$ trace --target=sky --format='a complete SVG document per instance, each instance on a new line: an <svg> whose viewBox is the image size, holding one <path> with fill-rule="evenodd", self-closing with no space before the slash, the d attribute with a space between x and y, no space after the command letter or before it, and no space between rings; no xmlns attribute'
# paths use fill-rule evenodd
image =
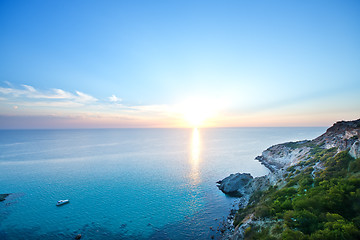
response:
<svg viewBox="0 0 360 240"><path fill-rule="evenodd" d="M68 128L189 127L258 127L281 126L329 126L340 120L352 120L360 118L360 2L356 0L340 1L325 0L309 1L262 1L258 0L192 1L139 1L93 1L89 0L37 1L0 0L0 129Z"/></svg>

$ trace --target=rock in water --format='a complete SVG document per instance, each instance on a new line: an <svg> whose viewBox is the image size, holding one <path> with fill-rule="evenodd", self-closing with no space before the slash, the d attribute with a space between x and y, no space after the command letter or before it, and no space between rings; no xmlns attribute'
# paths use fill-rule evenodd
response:
<svg viewBox="0 0 360 240"><path fill-rule="evenodd" d="M224 179L218 182L219 184L218 186L220 190L226 194L230 195L239 196L243 195L245 191L245 186L254 178L248 173L235 173L237 174L232 174Z"/></svg>
<svg viewBox="0 0 360 240"><path fill-rule="evenodd" d="M77 234L79 235L76 235L75 239L81 239L82 235L81 234Z"/></svg>
<svg viewBox="0 0 360 240"><path fill-rule="evenodd" d="M5 200L8 195L9 197L9 194L0 194L0 202Z"/></svg>

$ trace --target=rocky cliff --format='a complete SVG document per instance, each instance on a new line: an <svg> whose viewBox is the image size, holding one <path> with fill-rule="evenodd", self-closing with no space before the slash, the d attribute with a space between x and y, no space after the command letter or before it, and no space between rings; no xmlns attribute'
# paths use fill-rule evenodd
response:
<svg viewBox="0 0 360 240"><path fill-rule="evenodd" d="M331 127L322 135L311 141L307 141L291 142L275 145L269 148L262 153L262 155L255 158L269 168L273 173L281 169L286 168L295 164L307 158L311 149L316 146L324 149L337 148L338 153L339 152L350 149L354 157L359 156L359 146L360 124L360 119L353 121L341 121L336 123Z"/></svg>
<svg viewBox="0 0 360 240"><path fill-rule="evenodd" d="M324 168L324 163L319 160L319 153L323 150L329 149L336 154L343 151L348 151L353 158L360 158L360 145L359 141L360 129L360 119L353 121L343 121L337 122L322 135L313 140L309 141L290 142L272 146L267 149L259 156L255 158L271 170L270 174L260 177L253 178L249 173L239 173L233 174L226 178L218 182L218 187L226 194L241 197L240 205L240 209L245 208L249 203L255 192L267 190L271 185L280 188L287 184L286 178L289 174L296 175L295 171L298 173L302 171L309 171L312 175ZM228 239L243 239L245 230L250 223L254 223L254 217L250 213L241 223L236 226L232 226L234 217L232 216L229 217L230 234L224 237Z"/></svg>

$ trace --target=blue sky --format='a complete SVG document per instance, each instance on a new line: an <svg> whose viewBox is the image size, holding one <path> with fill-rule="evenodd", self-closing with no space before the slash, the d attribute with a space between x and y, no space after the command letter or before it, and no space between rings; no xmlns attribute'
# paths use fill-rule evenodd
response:
<svg viewBox="0 0 360 240"><path fill-rule="evenodd" d="M0 7L0 128L147 127L177 127L186 126L184 108L196 107L193 111L206 115L203 126L309 126L328 125L335 121L359 118L360 106L360 1L6 1L2 0Z"/></svg>

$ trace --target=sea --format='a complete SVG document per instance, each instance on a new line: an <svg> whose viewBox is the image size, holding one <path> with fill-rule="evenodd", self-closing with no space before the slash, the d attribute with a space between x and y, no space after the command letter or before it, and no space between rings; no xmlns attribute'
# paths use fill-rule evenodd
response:
<svg viewBox="0 0 360 240"><path fill-rule="evenodd" d="M249 173L255 177L267 174L270 171L254 159L270 146L280 143L315 138L325 131L326 127L313 127L287 128L221 128L177 129L88 129L54 130L0 130L0 194L11 193L5 201L0 202L0 240L25 239L74 239L77 234L81 234L81 239L175 239L217 239L221 237L219 230L230 212L238 204L239 199L226 196L216 187L216 182L233 173ZM56 201L69 198L69 203L62 206L56 206Z"/></svg>

